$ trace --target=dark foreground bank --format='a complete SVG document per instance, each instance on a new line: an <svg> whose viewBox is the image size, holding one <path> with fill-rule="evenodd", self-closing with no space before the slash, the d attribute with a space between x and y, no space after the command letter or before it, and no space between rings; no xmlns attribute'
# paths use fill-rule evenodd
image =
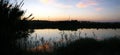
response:
<svg viewBox="0 0 120 55"><path fill-rule="evenodd" d="M50 52L47 52L43 51L45 52L39 51L25 51L15 48L13 48L17 51L14 51L14 54L19 55L120 55L120 38L118 37L114 37L112 38L107 39L103 40L96 40L92 38L81 38L72 42L67 42L66 45L61 45L63 46L59 47L58 46L58 45L55 44L53 44L57 46L56 47L58 47L57 49L54 47L54 50ZM59 44L61 43L56 43ZM13 50L12 48L11 51Z"/></svg>

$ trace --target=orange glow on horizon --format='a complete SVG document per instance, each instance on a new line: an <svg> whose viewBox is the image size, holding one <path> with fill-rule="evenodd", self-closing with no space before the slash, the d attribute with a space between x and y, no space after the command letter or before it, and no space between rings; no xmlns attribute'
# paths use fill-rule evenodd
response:
<svg viewBox="0 0 120 55"><path fill-rule="evenodd" d="M64 2L61 0L36 0L32 1L34 0L28 0L30 1L25 0L25 4L22 9L26 10L27 9L26 15L24 16L27 16L32 13L35 18L34 20L48 20L53 21L60 20L78 20L82 21L80 20L91 21L104 21L102 20L109 21L116 21L120 20L120 15L119 17L120 12L119 11L120 7L116 1L104 1L105 3L101 3L100 1L92 0L73 0L75 1L71 0L65 0ZM111 5L114 7L107 6L110 5ZM106 5L104 4L108 4ZM69 18L70 15L70 19Z"/></svg>

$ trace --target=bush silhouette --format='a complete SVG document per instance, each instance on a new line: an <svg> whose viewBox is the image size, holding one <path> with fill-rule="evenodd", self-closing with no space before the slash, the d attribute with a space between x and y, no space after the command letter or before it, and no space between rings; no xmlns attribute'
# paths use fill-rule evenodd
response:
<svg viewBox="0 0 120 55"><path fill-rule="evenodd" d="M0 0L0 15L1 21L0 19L1 25L3 28L7 27L12 28L10 27L14 28L23 27L26 25L22 25L28 22L25 22L29 20L26 20L32 16L32 14L31 14L27 17L26 18L22 18L23 14L24 16L25 11L21 10L21 8L24 4L23 1L25 0L23 0L19 3L15 2L17 3L14 5L9 3L11 2L8 0ZM33 18L32 17L32 19L33 19Z"/></svg>
<svg viewBox="0 0 120 55"><path fill-rule="evenodd" d="M32 14L31 14L27 17L23 17L23 16L25 13L25 11L21 10L21 8L24 4L23 1L25 0L20 1L22 2L16 3L18 2L14 3L10 3L11 0L0 0L0 27L1 25L0 30L0 37L1 41L3 41L10 42L7 40L11 40L16 39L20 37L24 37L27 36L28 32L29 33L28 29L29 25L28 25L30 20L27 19L31 18L31 20L34 19L30 17L32 17ZM24 36L19 36L20 34Z"/></svg>
<svg viewBox="0 0 120 55"><path fill-rule="evenodd" d="M33 31L31 31L27 28L25 28L29 26L28 23L29 20L27 19L31 18L32 14L31 14L27 17L24 18L23 16L25 13L25 11L21 10L21 8L24 4L23 1L25 0L23 0L19 3L17 3L17 2L12 4L12 3L9 2L12 0L0 0L0 43L3 45L1 47L3 48L1 49L3 54L6 55L6 54L10 55L8 54L13 55L17 55L15 54L19 52L17 51L20 51L15 45L14 41L19 38L26 37L30 34L28 33ZM12 45L11 43L12 41ZM13 47L15 48L12 48Z"/></svg>

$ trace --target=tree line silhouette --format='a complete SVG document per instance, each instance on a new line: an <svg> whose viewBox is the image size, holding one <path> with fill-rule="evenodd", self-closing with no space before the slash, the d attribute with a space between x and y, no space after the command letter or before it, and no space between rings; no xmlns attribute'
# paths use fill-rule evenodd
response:
<svg viewBox="0 0 120 55"><path fill-rule="evenodd" d="M102 28L103 29L112 28L113 29L120 28L120 23L118 22L98 22L84 21L79 21L75 20L67 21L50 21L42 20L44 21L38 20L31 20L33 21L29 21L29 28L31 28L35 29L33 28L37 29L42 28L40 29L44 28L42 29L47 28L55 28L61 30L76 30L80 28L93 28L98 29Z"/></svg>

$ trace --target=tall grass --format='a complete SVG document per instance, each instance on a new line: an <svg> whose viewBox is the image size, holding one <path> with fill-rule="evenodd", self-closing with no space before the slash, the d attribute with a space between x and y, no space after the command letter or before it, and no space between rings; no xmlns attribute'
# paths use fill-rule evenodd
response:
<svg viewBox="0 0 120 55"><path fill-rule="evenodd" d="M55 40L49 39L51 40L45 40L43 37L35 42L33 43L36 43L36 46L35 46L31 48L27 48L28 52L28 53L32 53L34 55L34 53L40 55L38 54L49 55L47 54L54 55L78 55L76 54L81 55L79 54L87 55L85 54L90 55L100 55L113 54L113 55L117 54L119 55L120 53L119 54L120 50L119 52L120 48L120 38L119 36L113 37L107 39L99 40L95 39L97 38L94 32L93 33L94 38L87 38L89 37L83 38L81 36L81 32L80 32L76 34L76 33L68 35L64 32L61 33L61 38L58 40L57 41ZM38 37L36 34L36 38ZM42 42L40 43L37 42ZM85 35L87 35L86 33Z"/></svg>

